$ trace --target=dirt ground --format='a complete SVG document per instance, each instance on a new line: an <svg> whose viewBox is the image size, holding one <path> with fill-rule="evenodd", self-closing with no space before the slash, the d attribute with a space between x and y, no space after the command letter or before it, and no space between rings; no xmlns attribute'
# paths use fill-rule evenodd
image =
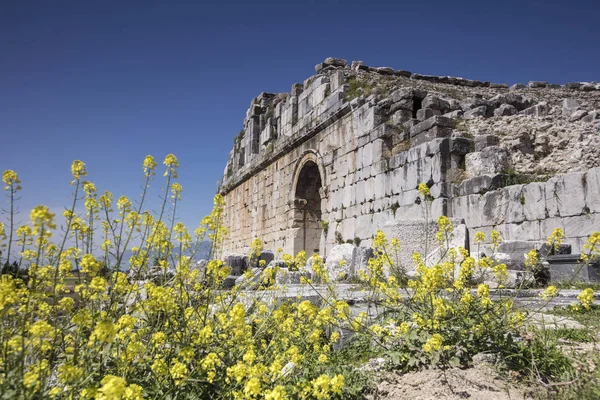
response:
<svg viewBox="0 0 600 400"><path fill-rule="evenodd" d="M378 393L372 395L369 399L376 400L457 400L468 399L501 400L532 399L524 388L520 388L498 377L497 373L487 365L479 365L473 368L463 369L452 369L444 371L438 370L427 370L401 375L387 373L378 386Z"/></svg>

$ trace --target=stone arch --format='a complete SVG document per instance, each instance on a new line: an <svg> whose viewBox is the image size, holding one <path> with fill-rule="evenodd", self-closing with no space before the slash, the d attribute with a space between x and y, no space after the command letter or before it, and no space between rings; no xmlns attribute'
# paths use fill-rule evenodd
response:
<svg viewBox="0 0 600 400"><path fill-rule="evenodd" d="M321 220L322 212L322 201L327 191L324 188L325 181L324 170L321 164L320 158L315 151L310 151L305 153L297 164L294 171L293 180L290 190L290 205L292 216L293 253L296 253L301 250L305 250L308 256L319 252L322 232Z"/></svg>

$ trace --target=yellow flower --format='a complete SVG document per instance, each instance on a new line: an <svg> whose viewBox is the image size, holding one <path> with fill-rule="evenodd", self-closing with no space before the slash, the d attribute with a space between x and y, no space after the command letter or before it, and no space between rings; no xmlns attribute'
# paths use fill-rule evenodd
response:
<svg viewBox="0 0 600 400"><path fill-rule="evenodd" d="M423 350L427 352L432 353L435 351L441 350L443 342L443 337L439 334L434 334L423 346Z"/></svg>
<svg viewBox="0 0 600 400"><path fill-rule="evenodd" d="M58 367L58 376L60 381L64 384L69 384L75 382L83 376L83 370L82 368L67 364Z"/></svg>
<svg viewBox="0 0 600 400"><path fill-rule="evenodd" d="M261 394L261 385L259 379L255 377L254 377L250 379L249 379L244 388L244 395L248 397L248 398L255 397Z"/></svg>
<svg viewBox="0 0 600 400"><path fill-rule="evenodd" d="M265 400L284 400L288 398L284 387L279 385L275 387L272 390L265 393Z"/></svg>
<svg viewBox="0 0 600 400"><path fill-rule="evenodd" d="M477 243L483 243L485 240L485 234L482 232L479 231L475 233L474 238L474 242Z"/></svg>
<svg viewBox="0 0 600 400"><path fill-rule="evenodd" d="M85 169L85 164L80 160L76 160L72 162L71 170L72 174L75 179L75 180L70 183L73 184L83 176L87 175L87 173Z"/></svg>
<svg viewBox="0 0 600 400"><path fill-rule="evenodd" d="M333 392L337 394L341 394L344 383L345 383L344 376L340 374L339 374L332 378L331 381L331 387Z"/></svg>
<svg viewBox="0 0 600 400"><path fill-rule="evenodd" d="M490 297L489 285L485 284L480 284L477 289L477 293L481 300L482 305L485 306L490 306L492 303Z"/></svg>
<svg viewBox="0 0 600 400"><path fill-rule="evenodd" d="M143 396L142 394L143 390L142 387L136 384L130 384L125 391L124 399L127 400L143 400Z"/></svg>
<svg viewBox="0 0 600 400"><path fill-rule="evenodd" d="M560 228L555 228L552 233L547 239L546 243L548 244L546 245L552 246L556 251L564 239L565 237L563 230Z"/></svg>
<svg viewBox="0 0 600 400"><path fill-rule="evenodd" d="M176 182L172 184L171 188L172 196L170 196L174 199L180 200L181 199L182 187L179 183Z"/></svg>
<svg viewBox="0 0 600 400"><path fill-rule="evenodd" d="M525 266L529 268L535 268L538 263L538 257L537 250L533 249L532 248L525 256Z"/></svg>
<svg viewBox="0 0 600 400"><path fill-rule="evenodd" d="M546 300L548 300L557 296L557 288L553 285L545 289L539 296Z"/></svg>
<svg viewBox="0 0 600 400"><path fill-rule="evenodd" d="M3 189L8 190L12 188L17 190L21 189L19 185L20 181L16 172L12 170L7 170L3 172L2 176L2 180L5 185ZM14 185L18 185L15 189Z"/></svg>
<svg viewBox="0 0 600 400"><path fill-rule="evenodd" d="M107 280L101 277L94 277L91 281L89 285L89 288L94 291L98 293L102 293L107 291L108 289L108 285Z"/></svg>
<svg viewBox="0 0 600 400"><path fill-rule="evenodd" d="M323 354L320 354L318 358L318 362L323 364L326 363L327 363L328 359L327 355L322 353Z"/></svg>
<svg viewBox="0 0 600 400"><path fill-rule="evenodd" d="M41 205L36 207L30 212L30 217L32 224L34 227L35 232L39 234L42 227L46 229L55 229L56 225L54 221L55 214L49 212L49 207Z"/></svg>
<svg viewBox="0 0 600 400"><path fill-rule="evenodd" d="M127 384L124 378L111 375L107 375L101 380L102 386L98 389L98 393L96 396L96 400L121 400L126 391Z"/></svg>
<svg viewBox="0 0 600 400"><path fill-rule="evenodd" d="M116 335L116 328L112 321L106 319L98 322L90 338L92 340L97 340L102 342L111 343L114 339Z"/></svg>
<svg viewBox="0 0 600 400"><path fill-rule="evenodd" d="M180 362L175 362L172 366L170 370L171 377L172 377L175 382L176 386L180 384L186 379L188 374L188 370L186 365Z"/></svg>
<svg viewBox="0 0 600 400"><path fill-rule="evenodd" d="M587 310L589 310L594 301L594 292L591 288L587 288L578 295L578 299L583 307Z"/></svg>
<svg viewBox="0 0 600 400"><path fill-rule="evenodd" d="M429 188L426 183L419 183L418 188L419 193L424 197L428 197L431 196L431 193Z"/></svg>
<svg viewBox="0 0 600 400"><path fill-rule="evenodd" d="M151 155L147 155L144 160L143 165L144 170L144 174L148 177L155 174L155 169L157 165L157 164L154 159Z"/></svg>
<svg viewBox="0 0 600 400"><path fill-rule="evenodd" d="M495 229L491 231L491 242L494 248L497 248L500 244L502 242L502 238L500 234L497 230L495 230Z"/></svg>
<svg viewBox="0 0 600 400"><path fill-rule="evenodd" d="M177 159L176 156L172 154L168 154L165 158L164 162L163 162L167 167L167 169L164 175L164 176L168 176L170 173L173 178L178 178L176 168L180 167Z"/></svg>

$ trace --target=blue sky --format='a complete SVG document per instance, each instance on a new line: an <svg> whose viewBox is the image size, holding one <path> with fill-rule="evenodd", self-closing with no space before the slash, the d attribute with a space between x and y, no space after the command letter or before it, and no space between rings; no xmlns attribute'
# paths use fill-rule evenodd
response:
<svg viewBox="0 0 600 400"><path fill-rule="evenodd" d="M100 189L137 198L142 177L141 163L148 153L162 160L167 153L175 153L181 162L180 181L184 190L180 211L181 221L193 226L211 209L217 181L221 177L227 157L251 99L261 93L289 91L293 83L302 81L314 73L314 65L329 56L364 61L367 65L396 67L426 74L438 74L509 83L545 80L555 83L600 80L600 3L596 1L375 1L227 2L79 1L2 1L0 12L0 170L15 169L22 179L21 219L26 219L30 208L43 203L58 211L69 202L70 163L76 158L86 162L90 179ZM158 190L163 184L157 179L152 188Z"/></svg>

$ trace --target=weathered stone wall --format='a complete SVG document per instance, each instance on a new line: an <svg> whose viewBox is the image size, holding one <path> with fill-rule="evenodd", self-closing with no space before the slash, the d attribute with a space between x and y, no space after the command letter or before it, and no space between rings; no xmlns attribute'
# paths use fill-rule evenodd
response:
<svg viewBox="0 0 600 400"><path fill-rule="evenodd" d="M451 204L451 216L463 218L471 231L483 231L488 237L492 229L498 230L505 240L518 241L545 241L555 228L563 229L567 242L572 246L573 253L579 253L589 236L594 232L600 231L600 168L594 168L584 172L576 172L552 178L545 182L535 182L527 184L514 185L478 194L476 188L467 181L463 187L470 188L469 194L453 197Z"/></svg>
<svg viewBox="0 0 600 400"><path fill-rule="evenodd" d="M329 59L316 67L318 73L301 84L294 84L290 93L261 95L253 100L229 157L220 191L226 199L225 224L231 233L225 245L225 252L246 253L253 238L261 238L267 248L293 253L301 249L326 255L333 245L341 240L370 245L374 232L393 220L408 220L406 234L410 234L417 221L444 215L465 221L472 239L471 231L499 229L506 240L541 241L556 227L563 228L575 251L579 250L587 234L600 229L599 168L586 169L600 165L597 148L600 113L591 109L600 106L600 84L569 84L562 87L533 82L527 88L445 77L432 77L389 68L371 68L355 62L351 69L343 60ZM582 169L580 162L554 163L553 159L565 159L556 150L578 136L587 145L577 150L585 163L584 171L551 178L546 174ZM426 215L417 190L419 182L427 182L434 199ZM547 138L540 134L539 124L528 131L523 129L522 119L543 121ZM526 159L530 166L542 158L546 161L543 171L523 170L519 162ZM560 100L566 90L579 95L577 104ZM563 133L572 121L580 125L565 143ZM420 249L408 244L402 248L408 254ZM514 91L527 90L528 97ZM502 126L502 132L495 131L493 126Z"/></svg>

